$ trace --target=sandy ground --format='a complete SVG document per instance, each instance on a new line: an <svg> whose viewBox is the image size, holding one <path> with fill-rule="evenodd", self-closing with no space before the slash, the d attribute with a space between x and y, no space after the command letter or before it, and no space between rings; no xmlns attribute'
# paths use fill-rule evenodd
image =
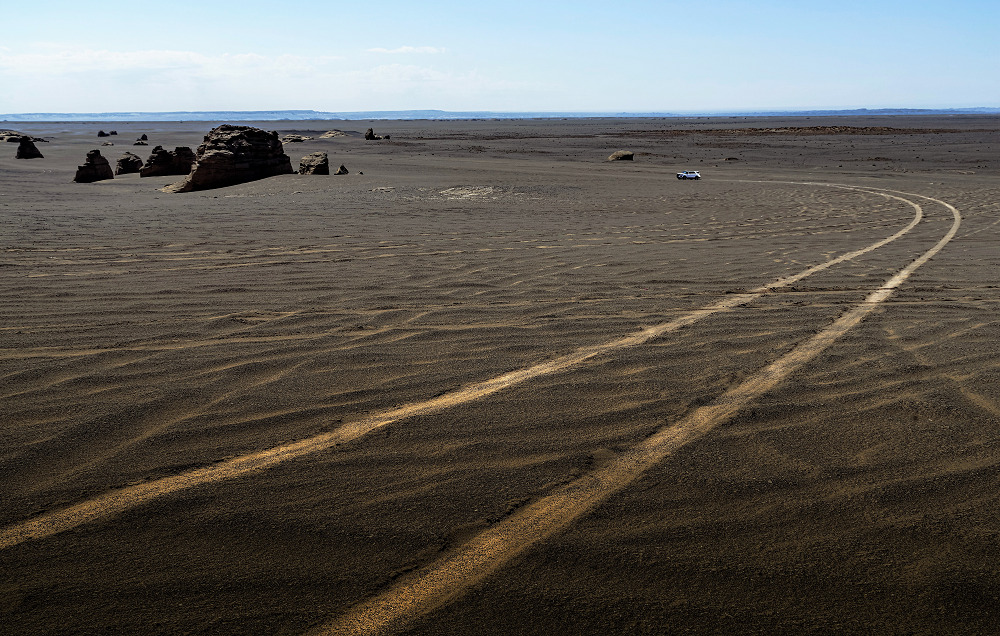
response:
<svg viewBox="0 0 1000 636"><path fill-rule="evenodd" d="M1 124L48 140L39 160L14 160L15 144L0 144L0 625L3 634L299 634L337 629L377 598L403 609L386 633L991 633L1000 619L1000 357L1000 117L417 122L269 122L261 126L315 137L334 128L347 135L284 145L292 160L319 150L352 172L345 176L284 176L213 191L168 195L158 189L181 178L125 176L94 184L72 184L75 167L95 147L113 162L127 150L146 157L154 144L196 146L212 123ZM721 402L736 407L625 479L614 481L640 449ZM760 371L797 355L858 306L865 315L801 363L737 404L731 397L759 384ZM499 532L507 542L489 566L444 569ZM944 240L956 223L949 204L962 215L956 234L883 300L869 295ZM406 597L433 574L439 595L411 611ZM566 491L570 502L518 530L509 530ZM781 286L774 282L871 246L869 250ZM597 481L613 487L586 505L577 494ZM636 152L635 162L603 161L621 148ZM112 147L99 147L98 129L119 131ZM371 125L391 141L365 142L360 134ZM701 169L701 182L674 179L682 169ZM143 132L151 146L130 145Z"/></svg>

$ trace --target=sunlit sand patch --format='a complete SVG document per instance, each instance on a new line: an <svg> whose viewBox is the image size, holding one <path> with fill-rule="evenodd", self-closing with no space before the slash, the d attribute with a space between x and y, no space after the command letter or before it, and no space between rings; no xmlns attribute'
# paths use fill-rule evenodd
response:
<svg viewBox="0 0 1000 636"><path fill-rule="evenodd" d="M440 191L441 194L451 199L467 199L492 195L494 192L494 188L490 186L457 186Z"/></svg>

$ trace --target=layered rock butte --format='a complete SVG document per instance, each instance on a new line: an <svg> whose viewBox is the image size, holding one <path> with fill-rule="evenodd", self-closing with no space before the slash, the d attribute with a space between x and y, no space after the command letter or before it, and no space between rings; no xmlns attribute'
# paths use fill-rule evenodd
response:
<svg viewBox="0 0 1000 636"><path fill-rule="evenodd" d="M163 188L168 192L185 192L223 187L283 174L294 174L290 159L285 153L277 132L263 130L255 127L224 124L211 130L197 150L195 163L186 180Z"/></svg>

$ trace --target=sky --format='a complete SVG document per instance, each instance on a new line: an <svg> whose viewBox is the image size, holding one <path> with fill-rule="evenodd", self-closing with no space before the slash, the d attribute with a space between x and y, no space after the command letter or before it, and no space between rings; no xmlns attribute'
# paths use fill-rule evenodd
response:
<svg viewBox="0 0 1000 636"><path fill-rule="evenodd" d="M171 0L164 3L102 4L55 1L0 0L5 26L0 35L0 113L308 109L331 112L430 109L455 111L576 112L697 112L868 108L956 108L1000 105L1000 3L996 0L742 1L546 0L477 3L472 0L339 2L303 0L291 3L253 0Z"/></svg>

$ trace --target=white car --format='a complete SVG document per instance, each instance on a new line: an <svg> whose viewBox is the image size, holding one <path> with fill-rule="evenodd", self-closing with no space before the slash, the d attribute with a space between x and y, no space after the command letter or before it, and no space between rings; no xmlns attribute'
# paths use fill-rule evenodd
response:
<svg viewBox="0 0 1000 636"><path fill-rule="evenodd" d="M701 178L699 171L685 171L677 173L677 179L694 179L696 180Z"/></svg>

